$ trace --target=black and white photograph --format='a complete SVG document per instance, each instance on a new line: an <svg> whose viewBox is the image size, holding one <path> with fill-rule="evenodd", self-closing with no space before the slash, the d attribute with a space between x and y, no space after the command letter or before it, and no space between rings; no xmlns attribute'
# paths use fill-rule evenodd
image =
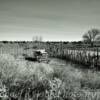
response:
<svg viewBox="0 0 100 100"><path fill-rule="evenodd" d="M0 100L100 100L100 0L0 0Z"/></svg>

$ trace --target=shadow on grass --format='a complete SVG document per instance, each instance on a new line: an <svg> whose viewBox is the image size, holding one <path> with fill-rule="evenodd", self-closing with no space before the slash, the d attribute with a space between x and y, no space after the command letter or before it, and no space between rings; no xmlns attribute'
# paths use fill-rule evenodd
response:
<svg viewBox="0 0 100 100"><path fill-rule="evenodd" d="M25 54L22 55L24 56L25 60L33 62L33 61L36 62L37 60L37 59L29 56Z"/></svg>
<svg viewBox="0 0 100 100"><path fill-rule="evenodd" d="M25 60L32 61L36 62L38 60L35 58L29 57L25 57Z"/></svg>

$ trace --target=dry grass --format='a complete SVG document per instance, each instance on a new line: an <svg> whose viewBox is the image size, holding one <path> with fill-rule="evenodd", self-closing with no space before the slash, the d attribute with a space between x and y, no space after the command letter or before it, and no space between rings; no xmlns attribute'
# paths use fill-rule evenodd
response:
<svg viewBox="0 0 100 100"><path fill-rule="evenodd" d="M69 96L70 94L72 98L74 94L74 96L77 96L73 99L77 100L79 99L80 100L99 100L100 98L99 94L100 96L100 72L96 72L96 71L94 72L90 70L85 71L87 70L77 69L73 67L72 67L69 65L66 66L62 66L54 67L54 73L53 73L55 77L57 77L63 81L65 85L64 86L64 96L67 97L65 96L69 94ZM69 97L70 99L68 100L71 100L71 98Z"/></svg>
<svg viewBox="0 0 100 100"><path fill-rule="evenodd" d="M44 87L46 90L48 85L52 89L47 90L47 95L48 93L47 99L55 100L55 98L59 98L59 100L64 100L65 98L69 100L96 100L100 100L99 96L98 99L97 98L93 96L93 92L90 92L94 90L95 91L100 89L100 72L95 72L88 70L90 71L83 71L70 66L71 65L64 66L66 65L59 65L60 63L57 65L57 63L48 64L40 63L36 63L23 60L25 59L17 60L16 57L10 54L3 54L1 55L0 56L0 70L1 78L2 82L3 82L8 85L8 86L17 81L24 81L24 83L30 80L31 76L35 75L36 78L34 82L34 87L38 87L37 89ZM42 84L41 86L35 84L38 84L39 81L39 84ZM79 94L79 98L78 95L77 97L75 93ZM97 96L99 93L95 92ZM85 96L86 96L88 97L86 99ZM44 81L45 79L46 81L46 83ZM44 83L46 84L44 85L43 85ZM71 94L71 96L68 95ZM74 98L73 96L74 93ZM31 80L30 82L32 82ZM88 96L86 95L90 95ZM73 98L75 99L72 99Z"/></svg>

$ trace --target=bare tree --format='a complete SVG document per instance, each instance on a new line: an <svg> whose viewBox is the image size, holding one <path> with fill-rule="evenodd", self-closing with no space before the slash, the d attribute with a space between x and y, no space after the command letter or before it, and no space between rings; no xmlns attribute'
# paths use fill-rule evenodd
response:
<svg viewBox="0 0 100 100"><path fill-rule="evenodd" d="M40 42L44 41L43 40L42 36L39 37Z"/></svg>
<svg viewBox="0 0 100 100"><path fill-rule="evenodd" d="M36 42L42 42L43 39L42 36L33 36L32 40Z"/></svg>
<svg viewBox="0 0 100 100"><path fill-rule="evenodd" d="M41 48L41 44L43 40L42 36L33 36L32 40L33 38L33 42L34 42L38 45L34 48L39 48L40 49Z"/></svg>
<svg viewBox="0 0 100 100"><path fill-rule="evenodd" d="M83 35L83 40L91 45L92 48L94 46L94 42L100 40L100 30L98 29L92 29L90 30L86 33Z"/></svg>

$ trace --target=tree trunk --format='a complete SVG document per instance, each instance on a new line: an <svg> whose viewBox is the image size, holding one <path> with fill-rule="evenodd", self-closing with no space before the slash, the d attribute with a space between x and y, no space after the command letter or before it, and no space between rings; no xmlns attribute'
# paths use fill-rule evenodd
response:
<svg viewBox="0 0 100 100"><path fill-rule="evenodd" d="M91 42L91 47L94 47L94 42Z"/></svg>

